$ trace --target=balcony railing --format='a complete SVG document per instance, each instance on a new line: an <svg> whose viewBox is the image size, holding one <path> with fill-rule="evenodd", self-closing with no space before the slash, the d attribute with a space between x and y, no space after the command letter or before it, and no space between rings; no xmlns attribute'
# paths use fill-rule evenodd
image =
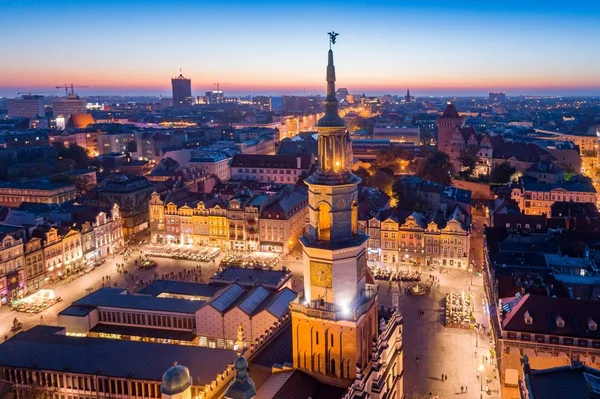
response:
<svg viewBox="0 0 600 399"><path fill-rule="evenodd" d="M300 295L297 300L290 304L290 310L302 313L310 317L331 320L333 321L344 320L356 321L372 306L376 299L376 290L371 292L358 298L354 305L346 307L341 307L329 302L318 300L314 300L309 304L306 303L303 295Z"/></svg>

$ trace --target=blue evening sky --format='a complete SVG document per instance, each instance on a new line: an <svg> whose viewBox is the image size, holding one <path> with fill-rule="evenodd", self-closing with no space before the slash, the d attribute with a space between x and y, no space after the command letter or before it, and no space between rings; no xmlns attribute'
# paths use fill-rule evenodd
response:
<svg viewBox="0 0 600 399"><path fill-rule="evenodd" d="M47 91L55 85L71 82L94 87L78 90L82 94L170 94L170 77L177 75L179 65L192 81L195 95L213 89L213 83L220 82L225 94L280 94L323 93L328 30L340 31L339 42L335 46L338 86L348 88L351 92L384 93L403 93L409 86L415 95L480 94L497 89L513 94L600 94L600 28L600 1L438 1L284 1L192 1L0 0L0 95L14 95L14 91L29 89Z"/></svg>

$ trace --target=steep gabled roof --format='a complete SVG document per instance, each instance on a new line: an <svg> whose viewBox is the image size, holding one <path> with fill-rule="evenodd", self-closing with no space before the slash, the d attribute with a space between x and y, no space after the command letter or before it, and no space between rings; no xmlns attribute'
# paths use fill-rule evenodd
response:
<svg viewBox="0 0 600 399"><path fill-rule="evenodd" d="M444 118L461 118L454 104L450 103L446 106L446 107L441 117Z"/></svg>

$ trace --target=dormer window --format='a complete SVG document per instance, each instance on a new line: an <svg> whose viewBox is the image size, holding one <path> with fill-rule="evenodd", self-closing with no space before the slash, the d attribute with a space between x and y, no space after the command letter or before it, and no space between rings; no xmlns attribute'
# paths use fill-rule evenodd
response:
<svg viewBox="0 0 600 399"><path fill-rule="evenodd" d="M557 315L556 318L556 324L558 328L564 328L565 324L565 322L563 318L559 315Z"/></svg>
<svg viewBox="0 0 600 399"><path fill-rule="evenodd" d="M590 331L596 331L597 329L597 324L593 319L592 317L588 317L588 327Z"/></svg>
<svg viewBox="0 0 600 399"><path fill-rule="evenodd" d="M524 315L524 320L526 324L531 325L533 323L533 319L528 311L526 311Z"/></svg>

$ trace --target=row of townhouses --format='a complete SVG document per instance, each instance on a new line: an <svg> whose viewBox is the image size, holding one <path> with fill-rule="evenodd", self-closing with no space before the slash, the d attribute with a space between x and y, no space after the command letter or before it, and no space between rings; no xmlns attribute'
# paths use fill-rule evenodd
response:
<svg viewBox="0 0 600 399"><path fill-rule="evenodd" d="M31 207L24 206L15 211L11 210L5 220L0 226L0 301L3 306L9 306L13 300L19 299L38 290L47 284L83 270L115 252L123 243L122 221L119 208L116 204L111 209L107 209L75 205L58 209L33 203Z"/></svg>
<svg viewBox="0 0 600 399"><path fill-rule="evenodd" d="M175 244L218 247L225 250L242 251L266 251L286 254L298 243L298 239L302 234L306 223L308 196L305 188L295 190L290 189L277 193L257 193L243 192L235 195L227 200L220 196L210 196L191 192L185 189L172 192L163 198L157 193L153 194L150 203L150 230L152 244Z"/></svg>
<svg viewBox="0 0 600 399"><path fill-rule="evenodd" d="M381 262L389 266L408 265L421 265L462 269L468 269L469 265L470 243L470 215L458 205L452 209L441 212L436 211L431 214L424 214L416 212L394 212L388 209L382 210L367 221L359 221L359 228L369 235L368 248L370 260Z"/></svg>

